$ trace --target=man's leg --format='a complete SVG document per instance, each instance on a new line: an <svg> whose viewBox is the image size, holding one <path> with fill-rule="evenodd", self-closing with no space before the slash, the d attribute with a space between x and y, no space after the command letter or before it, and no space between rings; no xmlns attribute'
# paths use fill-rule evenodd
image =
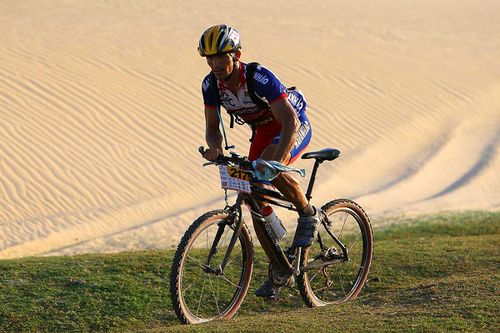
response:
<svg viewBox="0 0 500 333"><path fill-rule="evenodd" d="M294 176L289 173L281 173L271 182L284 196L288 200L296 207L299 213L298 224L293 243L293 246L307 246L311 244L316 236L316 229L319 219L316 210L310 206L298 180ZM289 164L295 160L307 146L311 138L312 134L310 125L304 113L301 118L301 126L293 149L285 164ZM274 137L268 137L265 143L263 142L255 141L251 144L261 147L261 150L254 150L253 159L259 157L265 160L273 160L278 146L279 136ZM264 297L274 296L276 288L269 280L256 290L256 295ZM256 229L263 229L260 221L254 219L254 225L258 237L262 244L261 236ZM272 253L265 251L272 263L273 262ZM258 135L256 139L262 139Z"/></svg>
<svg viewBox="0 0 500 333"><path fill-rule="evenodd" d="M317 234L317 226L319 219L316 209L309 204L301 187L297 179L289 173L280 173L276 178L272 180L272 184L296 207L299 214L298 223L293 242L293 247L304 246L310 246L314 240ZM264 150L261 156L262 159L267 160L274 158L274 154L278 146L277 144L272 144ZM286 160L285 164L289 162Z"/></svg>
<svg viewBox="0 0 500 333"><path fill-rule="evenodd" d="M300 246L311 244L316 235L316 226L318 218L315 209L308 202L298 180L294 176L289 173L281 173L271 182L284 196L288 200L296 207L299 213L298 227L297 228L294 239L294 244ZM275 287L272 282L268 280L256 290L256 295L262 297L268 297L275 296ZM262 153L261 158L265 160L272 160L278 145L276 144L271 144ZM254 220L254 228L256 223L262 223ZM273 262L273 258L268 255L269 259ZM259 235L257 231L257 235L260 240ZM286 160L285 164L289 162Z"/></svg>
<svg viewBox="0 0 500 333"><path fill-rule="evenodd" d="M296 207L298 211L300 216L309 216L314 214L314 209L309 205L306 197L301 187L299 182L296 177L289 173L281 173L275 178L271 182L284 196L288 200ZM266 160L270 160L274 158L276 150L278 146L277 144L272 144L265 149L261 156L262 159ZM289 163L285 160L285 164Z"/></svg>

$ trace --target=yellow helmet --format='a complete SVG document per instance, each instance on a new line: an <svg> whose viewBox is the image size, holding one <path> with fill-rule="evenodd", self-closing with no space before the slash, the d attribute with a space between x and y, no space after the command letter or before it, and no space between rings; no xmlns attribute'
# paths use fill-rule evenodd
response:
<svg viewBox="0 0 500 333"><path fill-rule="evenodd" d="M233 52L241 48L240 41L240 36L238 31L234 28L230 26L222 24L223 25L216 25L207 29L200 38L199 42L198 51L202 57Z"/></svg>

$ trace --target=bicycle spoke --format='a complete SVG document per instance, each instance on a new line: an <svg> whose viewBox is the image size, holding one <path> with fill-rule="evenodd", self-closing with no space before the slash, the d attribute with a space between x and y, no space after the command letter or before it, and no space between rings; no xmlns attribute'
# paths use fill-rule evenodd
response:
<svg viewBox="0 0 500 333"><path fill-rule="evenodd" d="M316 273L317 274L313 274L315 275L309 280L310 284L319 273L320 270L319 269Z"/></svg>
<svg viewBox="0 0 500 333"><path fill-rule="evenodd" d="M195 284L194 282L192 283L187 287L184 289L183 288L183 293L185 293L189 288Z"/></svg>
<svg viewBox="0 0 500 333"><path fill-rule="evenodd" d="M222 262L227 254L229 239L235 235L235 230L220 222L222 220L220 215L207 214L207 220L200 220L199 225L189 234L190 238L183 239L184 245L180 245L178 250L182 249L182 256L177 256L172 264L172 268L171 283L179 287L172 295L172 305L183 315L179 317L183 322L196 323L209 321L219 318L229 318L236 311L247 292L252 265L251 261L252 257L248 257L248 246L252 246L250 237L246 226L243 226L225 266L223 272L220 271ZM210 257L210 265L206 264Z"/></svg>
<svg viewBox="0 0 500 333"><path fill-rule="evenodd" d="M349 216L347 212L345 212L345 215L341 230L341 231L338 237L341 238L342 236L343 231L348 217Z"/></svg>
<svg viewBox="0 0 500 333"><path fill-rule="evenodd" d="M229 259L226 265L227 266L225 267L230 266L230 264L235 260L233 259Z"/></svg>
<svg viewBox="0 0 500 333"><path fill-rule="evenodd" d="M205 265L201 263L196 259L190 256L191 255L186 255L187 258L196 263L200 266L200 267L205 268Z"/></svg>
<svg viewBox="0 0 500 333"><path fill-rule="evenodd" d="M209 249L209 242L208 231L205 232L206 238L206 249Z"/></svg>
<svg viewBox="0 0 500 333"><path fill-rule="evenodd" d="M226 276L222 275L218 276L220 277L235 287L239 289L241 289L241 286L238 285L229 280Z"/></svg>
<svg viewBox="0 0 500 333"><path fill-rule="evenodd" d="M226 265L226 267L229 266L230 266L230 265L235 259L239 259L235 256L232 257L231 256ZM232 250L233 251L237 250L236 249L237 244L236 243Z"/></svg>
<svg viewBox="0 0 500 333"><path fill-rule="evenodd" d="M352 249L353 248L355 244L358 240L359 239L361 234L358 234L358 235L354 241L350 246L349 249Z"/></svg>
<svg viewBox="0 0 500 333"><path fill-rule="evenodd" d="M227 233L227 229L225 233L224 231L224 235L221 242L218 244L222 245L226 244L225 243L226 238L229 233L228 231Z"/></svg>
<svg viewBox="0 0 500 333"><path fill-rule="evenodd" d="M347 294L344 287L344 282L341 275L339 275L340 284L344 294L344 296L347 295Z"/></svg>
<svg viewBox="0 0 500 333"><path fill-rule="evenodd" d="M219 296L219 285L218 281L214 282L216 283L216 287L217 301L216 303L219 315L221 314L221 312L219 308L219 302L218 304Z"/></svg>
<svg viewBox="0 0 500 333"><path fill-rule="evenodd" d="M206 279L206 276L203 281L201 293L200 291L200 299L199 299L197 308L196 313L197 317L199 314L199 309L201 305L201 302L203 295Z"/></svg>
<svg viewBox="0 0 500 333"><path fill-rule="evenodd" d="M312 258L317 261L317 265L320 266L319 270L315 269L312 263L309 269L307 277L299 276L298 284L302 297L308 306L321 306L329 304L343 302L355 298L361 290L366 279L370 264L373 240L369 220L363 210L356 203L346 199L338 199L322 206L326 217L323 224L327 234L318 236L318 245L307 250L305 259ZM330 228L326 227L330 220ZM348 255L345 254L348 249Z"/></svg>
<svg viewBox="0 0 500 333"><path fill-rule="evenodd" d="M218 301L218 295L217 296L215 291L211 288L212 293L214 297L215 302L217 311L220 316L220 311ZM210 276L209 277L209 282L210 286L212 286L213 288L212 280ZM218 294L218 292L216 293ZM216 290L217 292L217 289Z"/></svg>

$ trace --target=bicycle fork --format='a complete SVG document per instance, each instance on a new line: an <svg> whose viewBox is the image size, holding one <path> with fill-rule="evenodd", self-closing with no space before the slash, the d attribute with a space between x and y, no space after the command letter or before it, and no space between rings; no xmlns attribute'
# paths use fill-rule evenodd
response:
<svg viewBox="0 0 500 333"><path fill-rule="evenodd" d="M225 268L229 260L230 256L235 244L238 239L240 235L243 224L241 205L243 199L238 196L236 203L233 206L229 207L229 214L227 218L219 223L217 232L211 246L204 269L208 273L213 273L217 275L222 275ZM231 225L234 225L234 231L231 237L230 241L223 259L219 267L215 269L210 266L212 258L217 252L217 247L226 227L231 228Z"/></svg>

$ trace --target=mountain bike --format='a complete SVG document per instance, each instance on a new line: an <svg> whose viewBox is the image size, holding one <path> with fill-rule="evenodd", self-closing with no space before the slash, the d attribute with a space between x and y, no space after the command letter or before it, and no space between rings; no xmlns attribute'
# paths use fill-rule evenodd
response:
<svg viewBox="0 0 500 333"><path fill-rule="evenodd" d="M254 228L263 249L270 259L269 276L277 290L282 286L296 286L305 304L310 307L324 306L355 299L364 286L371 264L373 248L373 237L370 221L364 210L356 202L346 199L337 199L328 202L319 208L320 222L318 236L311 246L303 248L283 247L261 215L258 202L281 207L296 211L295 207L278 191L250 181L255 171L255 164L234 152L229 156L220 156L214 163L221 169L222 184L226 191L226 208L207 212L194 221L185 233L177 248L171 268L170 289L172 304L177 316L182 323L193 324L219 319L230 319L240 307L249 288L253 269L254 255L252 237L243 217L242 204L246 205L254 221ZM320 151L304 153L302 159L315 159L307 189L306 197L310 202L318 168L323 162L335 160L340 154L340 150L328 148ZM227 198L227 175L231 180L243 182L232 189L238 191L235 203L229 206ZM199 150L203 155L203 146Z"/></svg>

